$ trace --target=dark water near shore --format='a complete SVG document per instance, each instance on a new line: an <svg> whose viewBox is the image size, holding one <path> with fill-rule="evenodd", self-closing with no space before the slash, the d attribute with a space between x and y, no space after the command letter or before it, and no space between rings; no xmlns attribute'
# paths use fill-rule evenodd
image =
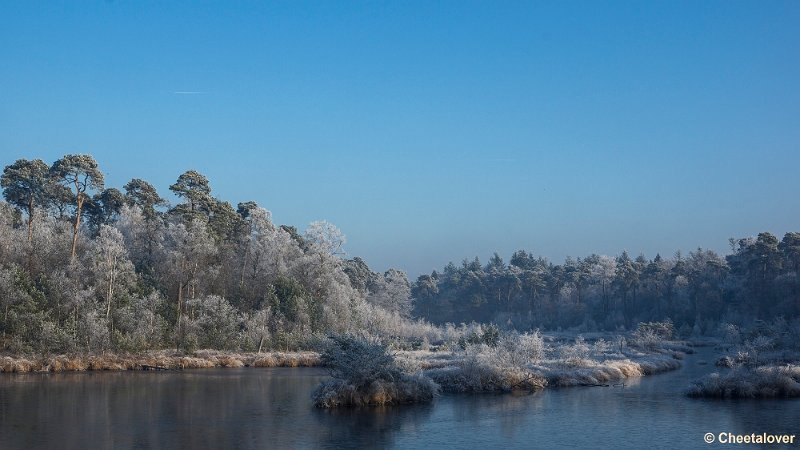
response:
<svg viewBox="0 0 800 450"><path fill-rule="evenodd" d="M0 375L0 449L88 448L443 448L707 448L731 446L703 443L703 435L708 432L800 434L800 400L725 401L688 399L681 394L691 380L714 370L711 350L707 349L686 358L683 369L634 381L626 387L595 387L548 390L532 395L441 396L431 405L324 411L311 407L310 392L326 375L321 369L211 369L176 372L145 372Z"/></svg>

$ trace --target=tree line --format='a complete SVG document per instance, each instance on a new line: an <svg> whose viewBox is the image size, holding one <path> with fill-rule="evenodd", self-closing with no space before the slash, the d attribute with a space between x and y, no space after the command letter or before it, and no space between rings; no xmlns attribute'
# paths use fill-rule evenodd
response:
<svg viewBox="0 0 800 450"><path fill-rule="evenodd" d="M496 252L484 266L478 259L464 261L458 266L451 262L441 270L419 277L413 287L414 313L436 323L470 321L503 323L519 329L579 328L587 331L630 329L637 323L671 319L683 333L714 333L720 323L749 324L756 320L771 320L778 317L788 320L800 318L800 233L790 231L781 240L765 231L754 238L730 239L731 254L722 256L711 250L698 249L685 255L678 252L671 258L655 257L649 260L642 255L632 258L626 250L615 257L594 254L584 258L567 258L561 265L522 250L513 253L507 265Z"/></svg>
<svg viewBox="0 0 800 450"><path fill-rule="evenodd" d="M270 212L250 200L234 205L213 196L208 178L193 170L185 171L169 188L181 201L171 206L148 181L134 177L120 189L105 186L104 175L91 155L67 155L49 165L40 159L20 159L5 167L0 180L5 201L0 206L0 349L15 352L135 351L173 347L182 350L205 348L252 350L299 348L326 334L363 332L392 336L421 335L435 330L429 324L411 321L410 284L402 271L374 272L360 259L346 260L341 256L345 237L339 229L325 221L312 222L302 234L293 226L273 224Z"/></svg>
<svg viewBox="0 0 800 450"><path fill-rule="evenodd" d="M667 258L591 255L584 258L568 258L560 265L520 249L506 262L496 253L485 265L476 259L448 265L411 283L402 270L374 271L360 258L344 258L345 235L326 220L311 223L302 233L294 226L273 224L270 212L251 200L233 205L214 196L208 178L192 169L180 174L169 188L180 201L169 204L148 181L134 177L120 189L106 187L102 171L91 155L67 155L51 164L22 158L5 167L0 178L4 200L0 208L0 350L19 352L134 351L171 348L187 351L197 348L249 350L302 348L329 334L358 333L407 340L456 340L460 329L432 324L483 322L519 330L571 328L587 331L633 329L638 322L671 320L682 333L713 333L721 322L742 324L779 317L789 320L800 319L800 233L787 233L781 241L770 233L731 241L732 254L725 256L703 249Z"/></svg>

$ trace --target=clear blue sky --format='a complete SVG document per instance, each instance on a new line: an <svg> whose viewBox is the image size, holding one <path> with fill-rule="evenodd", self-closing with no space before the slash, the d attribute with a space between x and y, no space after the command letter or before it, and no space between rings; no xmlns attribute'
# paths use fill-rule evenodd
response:
<svg viewBox="0 0 800 450"><path fill-rule="evenodd" d="M163 195L181 172L194 168L209 177L215 195L232 203L252 199L273 212L274 221L303 227L312 220L328 219L348 235L347 253L364 257L376 270L397 266L413 276L477 254L483 262L495 250L505 258L522 247L560 262L566 255L617 254L623 249L650 257L703 246L725 252L728 239L768 230L778 235L800 227L800 1L462 2L184 2L118 1L44 2L0 1L0 165L9 164L18 158L42 158L49 162L67 153L93 153L112 186L120 187L133 176L150 180Z"/></svg>

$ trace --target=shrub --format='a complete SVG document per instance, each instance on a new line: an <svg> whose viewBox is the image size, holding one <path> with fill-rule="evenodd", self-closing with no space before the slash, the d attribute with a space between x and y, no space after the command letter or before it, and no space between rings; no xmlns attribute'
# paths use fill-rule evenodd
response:
<svg viewBox="0 0 800 450"><path fill-rule="evenodd" d="M591 349L582 336L579 335L575 340L574 345L566 345L562 346L559 352L562 360L566 360L568 364L574 364L579 361L588 359Z"/></svg>
<svg viewBox="0 0 800 450"><path fill-rule="evenodd" d="M333 379L322 383L313 394L314 403L317 407L326 408L341 406L359 406L407 403L430 402L438 391L438 386L428 378L420 375L413 376L403 372L393 355L389 353L387 347L378 341L350 336L332 336L329 344L320 354L321 362L327 367Z"/></svg>
<svg viewBox="0 0 800 450"><path fill-rule="evenodd" d="M464 350L463 355L455 366L430 369L424 373L429 376L447 392L506 392L514 390L536 390L544 387L547 383L542 375L528 368L529 363L540 360L543 355L543 341L537 332L532 335L506 335L500 339L496 348L492 348L485 344L470 345Z"/></svg>
<svg viewBox="0 0 800 450"><path fill-rule="evenodd" d="M472 330L464 333L458 340L459 347L463 350L467 348L470 345L484 344L490 347L495 347L499 344L500 338L499 328L495 324L482 325L473 323L471 327Z"/></svg>
<svg viewBox="0 0 800 450"><path fill-rule="evenodd" d="M636 329L632 335L632 344L639 348L653 351L658 349L663 345L663 341L671 339L674 333L674 327L671 321L657 322L639 323Z"/></svg>
<svg viewBox="0 0 800 450"><path fill-rule="evenodd" d="M713 373L700 380L694 382L693 386L687 391L687 395L691 397L740 398L800 397L800 366L770 366L753 369L745 368L737 368L724 375Z"/></svg>

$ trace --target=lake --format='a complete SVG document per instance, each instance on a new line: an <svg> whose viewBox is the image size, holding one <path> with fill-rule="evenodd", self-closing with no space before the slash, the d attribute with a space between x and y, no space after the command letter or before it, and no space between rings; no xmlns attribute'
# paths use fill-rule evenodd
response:
<svg viewBox="0 0 800 450"><path fill-rule="evenodd" d="M584 387L547 390L530 395L442 395L431 404L359 409L319 410L311 406L310 393L327 374L323 369L283 368L204 369L169 372L100 372L17 375L0 373L0 449L90 448L440 448L714 448L703 441L704 433L753 433L800 434L800 400L721 401L684 398L682 392L692 380L715 369L711 349L701 349L697 355L688 355L681 370L630 381L626 387Z"/></svg>

